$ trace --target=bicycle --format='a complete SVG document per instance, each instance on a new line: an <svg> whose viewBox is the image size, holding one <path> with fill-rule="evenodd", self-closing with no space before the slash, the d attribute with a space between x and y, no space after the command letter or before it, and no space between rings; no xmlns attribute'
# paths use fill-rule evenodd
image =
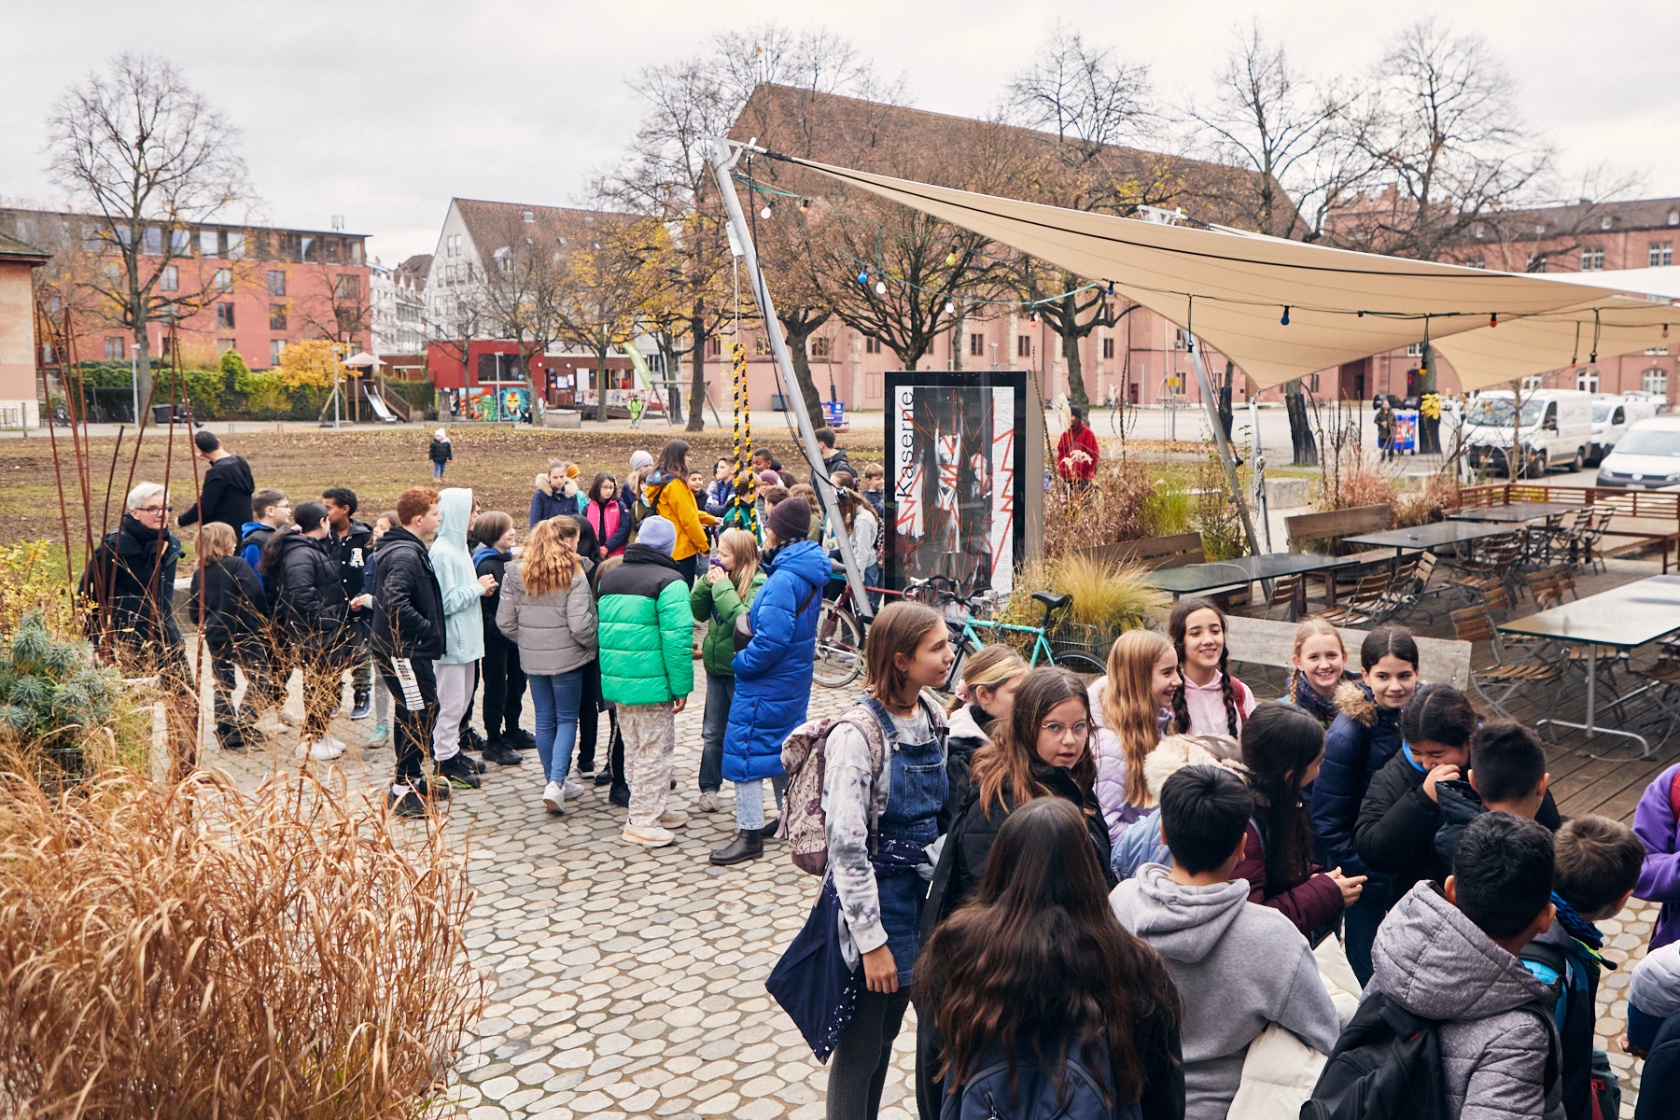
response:
<svg viewBox="0 0 1680 1120"><path fill-rule="evenodd" d="M836 579L842 579L843 588L834 600L825 600L819 614L813 674L814 682L830 689L842 687L854 681L862 671L864 624L852 608L854 598L850 584L837 574ZM866 587L866 591L883 596L908 597L907 593L884 588Z"/></svg>

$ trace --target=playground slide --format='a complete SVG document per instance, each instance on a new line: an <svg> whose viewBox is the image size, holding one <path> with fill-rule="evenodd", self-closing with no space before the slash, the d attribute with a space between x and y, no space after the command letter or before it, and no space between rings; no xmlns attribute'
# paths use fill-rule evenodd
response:
<svg viewBox="0 0 1680 1120"><path fill-rule="evenodd" d="M389 424L398 423L398 419L391 411L377 391L368 385L364 390L366 399L377 417L383 422Z"/></svg>

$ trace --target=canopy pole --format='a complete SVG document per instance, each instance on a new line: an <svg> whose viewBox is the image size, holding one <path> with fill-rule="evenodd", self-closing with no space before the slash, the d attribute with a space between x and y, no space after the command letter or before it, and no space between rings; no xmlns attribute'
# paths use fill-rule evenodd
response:
<svg viewBox="0 0 1680 1120"><path fill-rule="evenodd" d="M1251 554L1263 555L1251 515L1240 484L1232 451L1218 412L1210 381L1203 362L1200 341L1192 334L1188 334L1187 341L1193 366L1220 460L1225 472L1230 492L1239 512Z"/></svg>
<svg viewBox="0 0 1680 1120"><path fill-rule="evenodd" d="M811 421L801 401L794 403L799 382L795 376L790 355L760 265L750 231L729 174L747 145L716 137L710 141L708 161L716 181L750 286L759 308L766 333L787 394L807 461L812 465L813 482L823 508L811 512L820 517L825 509L839 513L833 486L825 470ZM873 615L859 558L855 555L851 535L841 524L834 534L854 601L853 610L867 622ZM878 531L885 532L887 527L883 524Z"/></svg>

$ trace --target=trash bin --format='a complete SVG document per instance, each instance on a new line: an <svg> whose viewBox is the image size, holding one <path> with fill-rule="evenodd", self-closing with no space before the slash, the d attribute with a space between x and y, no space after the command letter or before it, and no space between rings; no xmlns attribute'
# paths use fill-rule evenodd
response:
<svg viewBox="0 0 1680 1120"><path fill-rule="evenodd" d="M152 407L154 418L154 423L161 425L166 425L171 422L172 412L172 405L168 404L159 404Z"/></svg>

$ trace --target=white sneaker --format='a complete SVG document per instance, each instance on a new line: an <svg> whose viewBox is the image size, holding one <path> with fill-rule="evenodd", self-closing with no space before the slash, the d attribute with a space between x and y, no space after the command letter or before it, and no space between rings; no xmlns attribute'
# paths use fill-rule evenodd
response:
<svg viewBox="0 0 1680 1120"><path fill-rule="evenodd" d="M298 757L307 757L316 761L330 761L339 758L344 752L344 745L336 743L328 736L314 741L305 740L298 745L297 752Z"/></svg>
<svg viewBox="0 0 1680 1120"><path fill-rule="evenodd" d="M591 787L587 787L580 783L572 780L567 780L564 784L564 791L566 798L574 800L581 797L586 793L589 792Z"/></svg>
<svg viewBox="0 0 1680 1120"><path fill-rule="evenodd" d="M667 809L658 819L658 823L662 828L669 829L684 827L689 823L690 815L685 811L677 809Z"/></svg>
<svg viewBox="0 0 1680 1120"><path fill-rule="evenodd" d="M329 733L323 736L325 742L331 746L339 755L348 749L348 744Z"/></svg>
<svg viewBox="0 0 1680 1120"><path fill-rule="evenodd" d="M650 848L667 846L674 843L675 837L673 833L664 828L656 826L639 826L627 823L621 835L621 839Z"/></svg>
<svg viewBox="0 0 1680 1120"><path fill-rule="evenodd" d="M542 798L544 805L551 814L558 815L563 815L565 811L565 800L570 791L567 787L572 783L563 786L560 782L551 781L546 784Z"/></svg>

